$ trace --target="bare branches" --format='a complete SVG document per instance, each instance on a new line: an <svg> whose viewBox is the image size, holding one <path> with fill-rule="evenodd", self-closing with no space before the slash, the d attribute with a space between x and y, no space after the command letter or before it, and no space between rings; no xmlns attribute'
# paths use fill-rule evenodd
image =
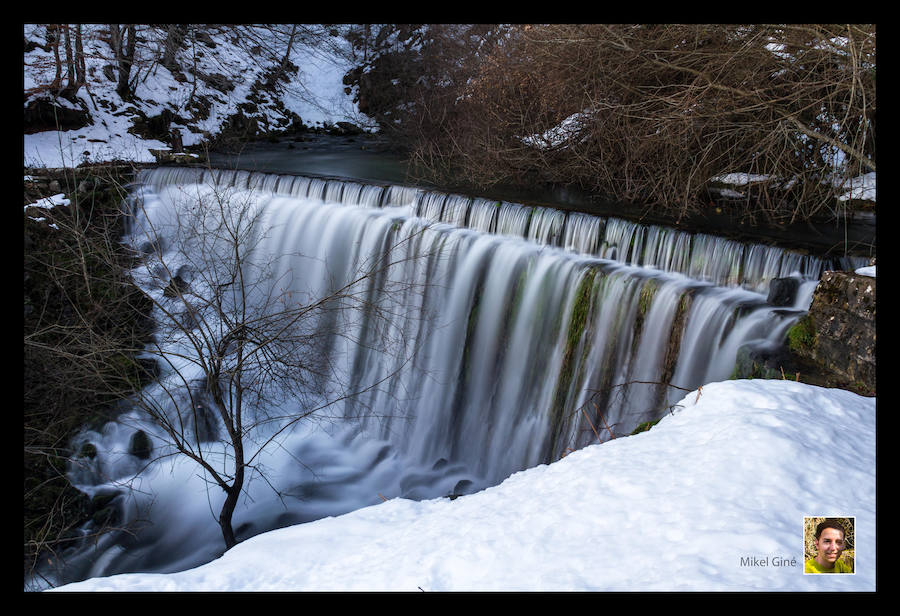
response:
<svg viewBox="0 0 900 616"><path fill-rule="evenodd" d="M874 149L875 27L864 25L638 25L552 24L514 27L489 51L468 58L471 76L461 87L416 101L419 121L407 128L414 134L414 158L426 172L484 185L502 182L546 181L575 185L619 199L682 215L703 212L709 205L713 178L734 172L757 174L769 178L746 193L747 210L773 222L833 215L843 206L836 201L842 181L876 169Z"/></svg>
<svg viewBox="0 0 900 616"><path fill-rule="evenodd" d="M230 521L249 477L266 476L259 459L267 448L276 447L297 423L382 386L410 360L401 355L410 349L392 322L403 305L392 295L415 285L391 274L398 265L413 257L402 250L409 237L396 235L394 226L375 254L359 260L358 267L336 266L321 256L321 281L299 282L294 274L298 258L302 264L320 259L291 254L280 243L269 241L274 228L264 216L266 200L252 191L197 183L180 194L173 188L168 201L148 210L141 195L134 196L132 263L122 262L122 248L87 236L78 224L61 224L59 232L73 237L73 260L48 265L47 269L68 279L83 275L80 263L97 259L123 275L127 264L131 278L146 290L140 297L150 304L156 323L152 339L142 348L127 347L113 337L84 332L87 316L67 329L48 324L26 340L26 346L77 360L81 371L97 377L110 396L145 412L161 430L168 451L177 451L194 461L226 497L218 518L227 549L237 543ZM351 348L377 349L391 356L394 367L369 377L346 375L347 367L331 349L343 341ZM140 388L141 379L134 379L135 363L117 359L138 352L155 360L157 377L150 387ZM56 343L69 332L80 341L77 348Z"/></svg>

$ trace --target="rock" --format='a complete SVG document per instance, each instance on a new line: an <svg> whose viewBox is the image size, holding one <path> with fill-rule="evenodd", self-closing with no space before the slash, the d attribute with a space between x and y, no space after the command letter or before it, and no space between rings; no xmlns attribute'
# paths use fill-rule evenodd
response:
<svg viewBox="0 0 900 616"><path fill-rule="evenodd" d="M201 73L197 76L210 87L226 94L235 88L234 84L226 75L219 73L205 74Z"/></svg>
<svg viewBox="0 0 900 616"><path fill-rule="evenodd" d="M454 486L453 493L459 495L465 494L470 492L474 486L473 482L467 479L462 479Z"/></svg>
<svg viewBox="0 0 900 616"><path fill-rule="evenodd" d="M808 315L797 322L788 333L789 344L792 355L801 361L805 361L832 375L836 384L869 395L874 395L876 383L876 359L875 355L876 333L875 323L876 293L876 279L847 272L825 272L815 290Z"/></svg>
<svg viewBox="0 0 900 616"><path fill-rule="evenodd" d="M86 457L90 459L94 459L97 454L97 449L94 444L89 442L85 442L82 446L79 452L78 457Z"/></svg>
<svg viewBox="0 0 900 616"><path fill-rule="evenodd" d="M165 108L160 114L153 116L148 116L146 121L147 129L145 137L153 139L161 139L168 136L173 118L172 112Z"/></svg>
<svg viewBox="0 0 900 616"><path fill-rule="evenodd" d="M341 135L358 135L364 133L363 129L352 123L344 121L340 121L336 123L336 130L335 132Z"/></svg>
<svg viewBox="0 0 900 616"><path fill-rule="evenodd" d="M462 479L456 483L451 493L446 497L453 501L460 496L469 494L475 491L473 482L467 479Z"/></svg>
<svg viewBox="0 0 900 616"><path fill-rule="evenodd" d="M788 349L783 345L775 345L764 343L749 343L740 347L737 353L734 378L781 378L784 367L789 365L790 355Z"/></svg>
<svg viewBox="0 0 900 616"><path fill-rule="evenodd" d="M218 440L218 425L215 412L205 393L205 386L201 379L192 383L190 396L182 403L191 409L189 413L182 413L182 415L193 428L197 442L213 442Z"/></svg>
<svg viewBox="0 0 900 616"><path fill-rule="evenodd" d="M775 278L770 281L769 290L767 301L770 305L777 306L792 306L796 299L797 292L800 286L799 278L789 277L784 278Z"/></svg>
<svg viewBox="0 0 900 616"><path fill-rule="evenodd" d="M201 30L197 30L195 33L195 39L199 42L210 48L215 48L217 45L208 32Z"/></svg>
<svg viewBox="0 0 900 616"><path fill-rule="evenodd" d="M144 431L140 430L132 435L129 445L129 453L140 459L145 460L149 458L153 448L151 440Z"/></svg>
<svg viewBox="0 0 900 616"><path fill-rule="evenodd" d="M119 494L118 492L99 492L92 497L90 505L92 511L91 518L95 525L99 526L114 525L119 518L119 512L118 507L114 505L114 501Z"/></svg>
<svg viewBox="0 0 900 616"><path fill-rule="evenodd" d="M189 284L178 275L175 275L170 281L168 285L163 289L163 296L172 298L182 294L185 294L190 292Z"/></svg>
<svg viewBox="0 0 900 616"><path fill-rule="evenodd" d="M183 153L183 141L181 133L179 129L175 129L171 131L170 138L170 142L173 153Z"/></svg>
<svg viewBox="0 0 900 616"><path fill-rule="evenodd" d="M149 151L155 158L158 163L163 164L192 164L203 163L207 161L206 156L191 152L177 152L166 150L149 149Z"/></svg>
<svg viewBox="0 0 900 616"><path fill-rule="evenodd" d="M113 500L118 496L118 492L112 491L114 492L97 492L91 499L91 505L94 510L102 509L108 507Z"/></svg>

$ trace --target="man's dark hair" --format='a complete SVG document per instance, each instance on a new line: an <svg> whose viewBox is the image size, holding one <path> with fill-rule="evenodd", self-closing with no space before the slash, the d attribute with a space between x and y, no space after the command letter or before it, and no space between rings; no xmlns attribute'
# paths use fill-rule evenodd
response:
<svg viewBox="0 0 900 616"><path fill-rule="evenodd" d="M818 540L823 530L827 528L832 528L838 530L842 533L842 537L846 537L846 531L844 526L837 518L829 518L818 524L816 528L815 539Z"/></svg>

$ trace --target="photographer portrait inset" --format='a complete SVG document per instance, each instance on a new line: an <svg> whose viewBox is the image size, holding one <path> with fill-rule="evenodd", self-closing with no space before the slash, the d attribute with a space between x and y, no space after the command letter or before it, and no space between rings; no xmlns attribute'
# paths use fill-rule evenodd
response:
<svg viewBox="0 0 900 616"><path fill-rule="evenodd" d="M836 573L843 574L855 574L854 563L854 551L853 547L855 519L850 517L804 517L805 543L805 553L804 574Z"/></svg>

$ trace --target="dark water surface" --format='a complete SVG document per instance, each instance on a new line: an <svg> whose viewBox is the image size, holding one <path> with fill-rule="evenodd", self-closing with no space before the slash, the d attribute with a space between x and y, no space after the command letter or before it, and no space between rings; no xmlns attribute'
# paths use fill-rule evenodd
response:
<svg viewBox="0 0 900 616"><path fill-rule="evenodd" d="M376 184L401 184L531 205L538 205L602 216L610 216L652 224L666 225L689 231L707 233L744 241L758 242L807 251L824 256L875 256L876 218L875 213L857 212L847 219L779 226L735 224L727 215L713 213L696 215L678 222L670 217L657 215L638 206L609 201L576 189L549 186L525 187L494 186L488 189L477 189L434 185L415 176L401 154L391 151L382 139L368 135L342 137L323 135L303 135L295 138L247 143L236 153L210 153L209 160L213 166L266 172L349 179Z"/></svg>

